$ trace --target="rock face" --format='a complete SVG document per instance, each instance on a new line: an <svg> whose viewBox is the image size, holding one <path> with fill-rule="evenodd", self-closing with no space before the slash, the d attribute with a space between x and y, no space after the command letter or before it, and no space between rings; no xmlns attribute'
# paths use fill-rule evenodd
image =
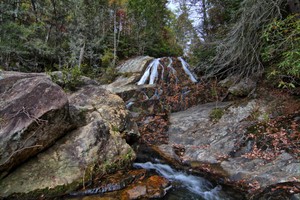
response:
<svg viewBox="0 0 300 200"><path fill-rule="evenodd" d="M231 86L228 90L230 93L236 96L246 96L250 94L254 89L255 91L256 86L256 82L249 78L244 78L246 79L243 79L238 83L235 85Z"/></svg>
<svg viewBox="0 0 300 200"><path fill-rule="evenodd" d="M29 158L51 145L68 130L72 127L70 122L67 96L59 86L51 82L46 76L39 74L29 74L14 72L3 72L0 81L0 177L5 175L12 169Z"/></svg>
<svg viewBox="0 0 300 200"><path fill-rule="evenodd" d="M300 161L288 153L283 151L276 159L270 162L260 158L252 158L245 156L255 148L250 139L243 148L238 148L237 144L242 143L245 139L246 128L249 122L244 121L246 118L253 117L253 113L259 110L263 113L267 106L254 100L237 106L227 102L217 104L213 103L200 105L181 112L174 113L170 115L170 120L171 124L168 132L169 136L169 144L161 145L157 147L157 151L164 157L181 165L186 165L197 171L207 173L224 184L233 184L245 183L248 187L249 191L256 191L281 183L293 182L299 185L300 175ZM224 110L224 114L219 121L210 120L210 116L215 108Z"/></svg>
<svg viewBox="0 0 300 200"><path fill-rule="evenodd" d="M80 128L75 129L59 140L51 147L26 163L21 166L0 181L0 196L3 197L24 199L29 198L48 197L55 194L61 194L75 189L79 186L90 180L94 173L102 173L113 172L129 165L135 157L135 153L122 137L121 133L132 132L136 131L135 127L131 123L126 109L124 103L120 97L96 86L87 86L69 96L70 108L70 113L73 123L77 124Z"/></svg>
<svg viewBox="0 0 300 200"><path fill-rule="evenodd" d="M257 85L256 81L257 77L247 78L245 78L239 81L239 77L233 76L232 77L228 77L225 79L219 82L219 85L222 87L228 88L228 92L233 95L236 96L243 97L248 95L256 89L256 85Z"/></svg>
<svg viewBox="0 0 300 200"><path fill-rule="evenodd" d="M108 85L104 86L105 88L106 89L115 93L118 93L126 91L134 90L142 87L135 85L142 73L145 69L148 62L154 58L147 56L140 56L129 60L117 67L118 72L120 75L114 82Z"/></svg>

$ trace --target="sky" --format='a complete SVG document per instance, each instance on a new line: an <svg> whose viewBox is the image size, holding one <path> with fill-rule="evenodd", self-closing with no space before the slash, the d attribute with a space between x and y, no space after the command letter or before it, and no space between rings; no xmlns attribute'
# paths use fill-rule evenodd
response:
<svg viewBox="0 0 300 200"><path fill-rule="evenodd" d="M171 11L175 13L175 12L178 7L178 3L173 2L175 1L169 0L168 4L167 5L167 6Z"/></svg>
<svg viewBox="0 0 300 200"><path fill-rule="evenodd" d="M191 6L190 11L189 17L191 21L192 20L194 27L200 26L198 25L201 24L201 14L200 16L199 11L200 5L198 4L195 6ZM173 0L169 0L167 6L170 10L178 16L180 13L178 7L179 9L179 3ZM200 1L199 2L200 4Z"/></svg>

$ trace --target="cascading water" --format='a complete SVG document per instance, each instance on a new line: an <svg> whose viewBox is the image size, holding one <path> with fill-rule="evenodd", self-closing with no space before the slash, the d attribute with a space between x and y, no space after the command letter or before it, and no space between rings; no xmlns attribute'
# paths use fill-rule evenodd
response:
<svg viewBox="0 0 300 200"><path fill-rule="evenodd" d="M145 84L145 83L149 77L150 74L150 77L149 84L154 84L155 79L158 77L158 67L160 64L160 59L158 58L159 59L154 59L148 66L145 72L140 80L137 84L140 85Z"/></svg>
<svg viewBox="0 0 300 200"><path fill-rule="evenodd" d="M159 74L158 70L160 66L162 70L161 73L161 79L163 79L164 75L164 70L165 72L164 66L163 66L160 61L164 58L156 58L149 64L140 80L138 81L137 85L141 85L146 84L146 83L149 78L149 84L155 84L155 83L158 78ZM193 75L189 69L189 67L188 63L184 61L181 57L177 58L180 60L182 68L183 68L185 73L189 76L190 80L195 83L198 82L194 75ZM176 75L176 71L172 66L173 62L171 58L167 58L169 59L169 63L167 67L174 76L175 74L176 80L177 82L178 80L178 79Z"/></svg>
<svg viewBox="0 0 300 200"><path fill-rule="evenodd" d="M164 164L154 164L150 162L145 162L147 163L136 163L135 162L134 167L139 168L141 168L149 170L155 170L164 177L173 182L176 182L180 184L184 187L189 191L195 194L193 197L189 197L185 196L183 198L185 199L189 198L190 199L196 199L215 200L219 200L230 199L223 195L221 190L221 186L216 186L214 187L210 182L203 178L191 175L186 174L182 172L177 171L173 169L169 166ZM177 198L177 199L181 199L182 198Z"/></svg>
<svg viewBox="0 0 300 200"><path fill-rule="evenodd" d="M188 67L189 66L188 63L183 60L182 57L177 58L180 60L183 68L186 74L189 75L191 81L195 83L198 82L194 76L191 72Z"/></svg>

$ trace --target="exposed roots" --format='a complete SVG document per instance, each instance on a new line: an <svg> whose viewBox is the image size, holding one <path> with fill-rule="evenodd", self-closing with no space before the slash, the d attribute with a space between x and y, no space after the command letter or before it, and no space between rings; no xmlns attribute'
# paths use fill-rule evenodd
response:
<svg viewBox="0 0 300 200"><path fill-rule="evenodd" d="M273 18L282 18L282 9L287 0L272 0L268 1L256 0L244 0L239 11L239 19L223 41L221 41L217 50L217 54L214 59L214 65L208 69L208 75L237 75L241 77L246 77L262 73L264 68L260 60L260 54L262 46L262 33L265 26L270 23Z"/></svg>

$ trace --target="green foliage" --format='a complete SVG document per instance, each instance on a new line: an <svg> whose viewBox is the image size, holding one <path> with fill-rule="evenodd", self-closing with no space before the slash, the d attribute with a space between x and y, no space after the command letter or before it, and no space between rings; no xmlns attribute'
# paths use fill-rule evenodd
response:
<svg viewBox="0 0 300 200"><path fill-rule="evenodd" d="M165 39L161 39L161 40L156 41L150 46L145 50L145 54L154 57L158 57L175 56L173 57L179 56L183 54L183 52L182 48L178 45L177 44L171 45L170 42Z"/></svg>
<svg viewBox="0 0 300 200"><path fill-rule="evenodd" d="M175 34L170 28L168 22L171 18L171 13L166 7L167 0L150 0L146 1L142 0L128 0L128 12L130 17L134 20L133 27L133 35L134 35L132 48L137 49L137 54L146 54L155 57L170 56L177 56L182 55L182 49L176 42Z"/></svg>
<svg viewBox="0 0 300 200"><path fill-rule="evenodd" d="M102 67L108 68L106 67L110 67L113 60L114 56L111 50L105 50L104 54L103 55L102 57L101 55Z"/></svg>
<svg viewBox="0 0 300 200"><path fill-rule="evenodd" d="M295 15L290 15L284 19L275 19L270 23L268 25L263 33L264 47L261 55L264 62L269 63L272 67L269 68L268 73L268 77L273 81L277 83L278 87L285 88L293 88L300 85L297 82L300 78L300 23L299 16Z"/></svg>
<svg viewBox="0 0 300 200"><path fill-rule="evenodd" d="M206 72L207 68L210 68L213 64L214 59L217 53L218 41L224 39L230 30L237 18L237 14L241 4L242 0L203 0L193 1L189 0L190 3L202 6L201 12L202 24L204 24L193 29L193 24L189 25L188 31L195 30L194 36L202 35L202 41L199 41L199 37L192 40L192 45L188 53L189 59L189 63L197 67L196 70L200 73ZM185 22L180 28L187 26L187 25L192 22L188 22L189 19L183 15L177 19ZM186 37L187 33L182 36ZM184 13L184 9L182 12ZM204 17L206 14L206 18Z"/></svg>
<svg viewBox="0 0 300 200"><path fill-rule="evenodd" d="M86 76L94 79L98 77L101 71L99 66L95 66L84 63L84 64L81 65L81 73Z"/></svg>
<svg viewBox="0 0 300 200"><path fill-rule="evenodd" d="M209 35L208 36L210 39L213 35L213 37L218 37L213 39L220 39L225 36L228 31L228 28L230 24L231 24L237 19L236 16L241 4L242 0L209 0L208 3L209 4L209 8L207 12L209 16L208 21L208 30L207 31Z"/></svg>
<svg viewBox="0 0 300 200"><path fill-rule="evenodd" d="M114 81L119 74L118 73L115 67L109 67L105 68L102 68L102 73L100 79L99 77L99 82L102 84L108 84Z"/></svg>
<svg viewBox="0 0 300 200"><path fill-rule="evenodd" d="M82 83L80 78L83 75L81 69L77 66L73 67L63 67L62 72L62 74L58 74L54 72L53 73L49 72L46 73L50 74L52 81L56 83L65 89L73 91L74 90Z"/></svg>
<svg viewBox="0 0 300 200"><path fill-rule="evenodd" d="M209 44L201 43L195 48L194 49L193 54L194 55L190 56L190 61L188 62L192 64L190 65L194 65L197 66L196 70L198 71L202 71L203 73L207 67L207 65L211 65L212 61L216 54L216 48L215 44Z"/></svg>
<svg viewBox="0 0 300 200"><path fill-rule="evenodd" d="M264 72L264 67L261 61L260 55L263 44L262 34L264 26L270 23L274 18L282 16L281 9L279 9L286 0L274 0L273 4L266 1L244 0L241 4L239 11L239 17L237 21L223 40L219 42L217 49L217 53L214 59L214 65L207 69L210 76L236 76L240 77L259 76Z"/></svg>
<svg viewBox="0 0 300 200"><path fill-rule="evenodd" d="M82 66L81 73L91 76L98 74L101 68L101 72L109 76L112 75L111 63L115 63L115 58L120 59L126 58L136 55L148 54L154 56L178 56L182 54L182 49L177 43L174 32L168 23L170 19L170 12L166 7L167 0L124 0L120 1L102 0L95 1L77 0L52 1L48 0L42 1L34 1L26 0L20 1L2 0L0 4L0 63L6 70L31 71L39 72L47 69L56 70L61 70L62 66L67 66L71 69L75 66Z"/></svg>
<svg viewBox="0 0 300 200"><path fill-rule="evenodd" d="M217 121L221 119L224 114L224 110L220 108L214 108L211 112L209 117L210 117L211 120L216 122Z"/></svg>

